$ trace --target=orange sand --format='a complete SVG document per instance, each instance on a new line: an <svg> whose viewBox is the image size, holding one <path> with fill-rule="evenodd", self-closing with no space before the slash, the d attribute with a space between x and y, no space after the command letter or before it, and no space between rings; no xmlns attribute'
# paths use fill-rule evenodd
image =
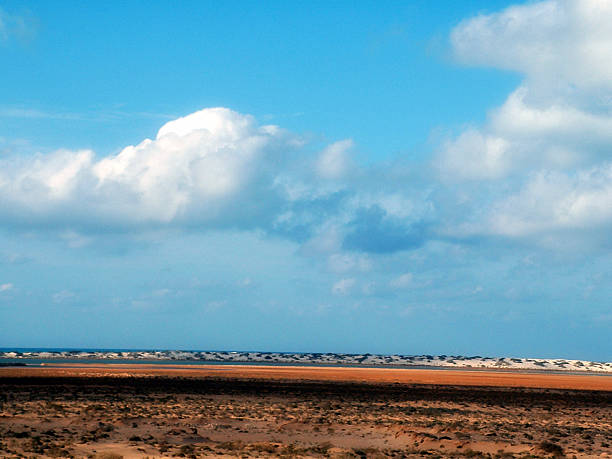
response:
<svg viewBox="0 0 612 459"><path fill-rule="evenodd" d="M12 367L0 368L0 377L52 377L157 376L171 377L261 379L305 381L329 381L413 384L502 387L612 391L612 376L587 374L583 375L569 374L547 374L510 371L406 369L386 368L305 367L283 366L226 365L193 366L189 365L99 364L66 363L52 367Z"/></svg>

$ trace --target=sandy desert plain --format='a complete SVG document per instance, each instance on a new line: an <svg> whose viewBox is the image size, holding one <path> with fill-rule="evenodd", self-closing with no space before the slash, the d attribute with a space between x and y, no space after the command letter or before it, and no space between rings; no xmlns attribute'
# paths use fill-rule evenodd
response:
<svg viewBox="0 0 612 459"><path fill-rule="evenodd" d="M221 365L204 366L115 364L103 363L63 363L49 366L0 368L0 457L89 457L110 459L122 457L297 457L366 458L401 457L612 457L612 379L611 375L540 373L524 371L459 370Z"/></svg>

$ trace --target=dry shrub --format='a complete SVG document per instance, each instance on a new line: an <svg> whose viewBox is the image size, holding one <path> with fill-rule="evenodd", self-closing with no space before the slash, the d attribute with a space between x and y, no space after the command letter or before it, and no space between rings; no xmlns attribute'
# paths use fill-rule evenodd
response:
<svg viewBox="0 0 612 459"><path fill-rule="evenodd" d="M267 442L263 442L261 443L257 443L250 445L249 449L253 451L260 452L275 453L277 450L277 445Z"/></svg>
<svg viewBox="0 0 612 459"><path fill-rule="evenodd" d="M242 441L238 440L236 441L228 441L220 443L217 446L222 449L232 451L240 450L243 449L244 445Z"/></svg>
<svg viewBox="0 0 612 459"><path fill-rule="evenodd" d="M562 447L561 446L554 443L547 441L543 441L545 442L541 442L538 446L538 449L545 453L550 454L551 454L555 457L558 457L563 456L564 452Z"/></svg>

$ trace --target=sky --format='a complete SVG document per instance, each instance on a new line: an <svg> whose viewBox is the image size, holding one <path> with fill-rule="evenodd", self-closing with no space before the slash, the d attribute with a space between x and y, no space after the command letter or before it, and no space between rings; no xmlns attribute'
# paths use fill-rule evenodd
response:
<svg viewBox="0 0 612 459"><path fill-rule="evenodd" d="M602 0L526 2L491 1L235 2L61 2L0 0L0 347L128 348L474 355L612 360L612 150L612 3Z"/></svg>

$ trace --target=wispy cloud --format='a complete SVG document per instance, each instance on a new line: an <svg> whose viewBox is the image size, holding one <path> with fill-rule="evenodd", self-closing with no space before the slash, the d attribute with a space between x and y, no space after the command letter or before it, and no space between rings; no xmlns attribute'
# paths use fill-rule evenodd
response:
<svg viewBox="0 0 612 459"><path fill-rule="evenodd" d="M75 113L49 112L37 109L13 107L0 107L0 117L5 118L43 119L75 120L84 119L83 115Z"/></svg>
<svg viewBox="0 0 612 459"><path fill-rule="evenodd" d="M0 43L9 41L14 38L21 41L28 41L34 39L37 33L38 28L36 19L28 12L26 12L19 14L11 13L1 8L0 9Z"/></svg>
<svg viewBox="0 0 612 459"><path fill-rule="evenodd" d="M398 289L402 289L407 288L413 285L413 275L410 273L404 273L390 281L389 284L392 288Z"/></svg>
<svg viewBox="0 0 612 459"><path fill-rule="evenodd" d="M71 291L67 290L63 290L53 294L52 297L53 302L58 304L63 303L75 297L76 295Z"/></svg>
<svg viewBox="0 0 612 459"><path fill-rule="evenodd" d="M37 108L6 106L0 106L0 118L39 119L77 121L103 122L116 121L124 119L150 119L169 120L177 117L169 114L140 111L107 110L103 109L81 112L60 111L46 110Z"/></svg>

